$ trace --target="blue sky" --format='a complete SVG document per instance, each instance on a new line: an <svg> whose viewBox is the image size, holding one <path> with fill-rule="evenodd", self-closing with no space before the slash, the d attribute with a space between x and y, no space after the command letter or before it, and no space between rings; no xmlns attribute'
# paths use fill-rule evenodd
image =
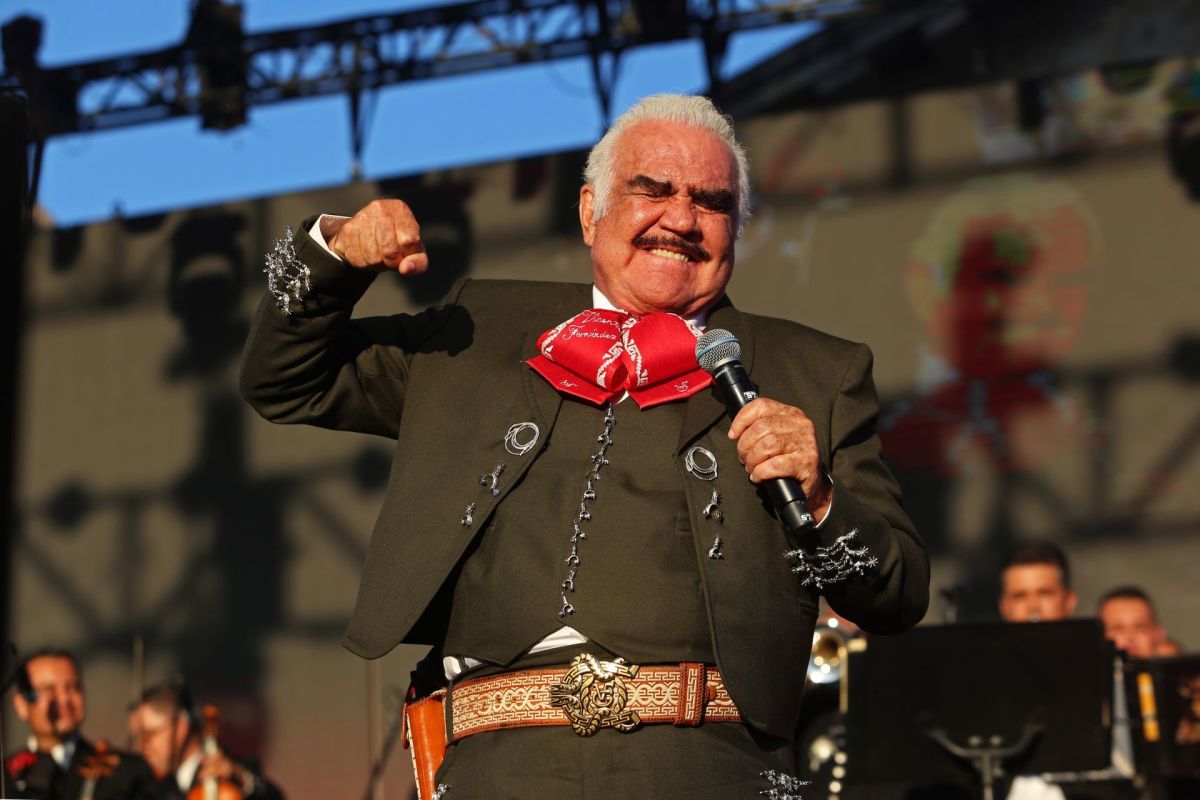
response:
<svg viewBox="0 0 1200 800"><path fill-rule="evenodd" d="M110 131L53 138L47 147L39 191L40 203L61 226L107 218L118 212L129 215L338 184L349 180L352 168L348 105L343 97L326 97L251 109L248 125L230 132L201 131L198 118L186 118ZM373 178L585 146L600 133L601 120L587 61L581 59L394 86L376 93L362 164L364 177ZM189 0L0 0L0 24L23 12L41 17L45 25L40 62L47 67L164 47L181 41L187 26ZM613 103L616 114L643 96L658 91L696 91L705 88L702 49L696 41L637 50L624 56ZM431 0L403 1L340 0L336 4L311 0L245 0L246 31L290 27L439 4ZM812 25L795 24L736 35L731 44L725 72L735 73L811 32Z"/></svg>

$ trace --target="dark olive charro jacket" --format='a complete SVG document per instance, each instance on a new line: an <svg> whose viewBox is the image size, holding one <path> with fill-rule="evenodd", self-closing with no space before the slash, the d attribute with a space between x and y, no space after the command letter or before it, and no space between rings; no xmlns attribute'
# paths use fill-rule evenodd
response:
<svg viewBox="0 0 1200 800"><path fill-rule="evenodd" d="M269 295L260 306L246 350L241 380L244 398L268 420L379 434L396 441L389 487L369 547L345 647L365 658L381 657L399 643L438 644L445 632L446 581L490 516L542 451L509 458L499 496L477 490L478 475L490 469L513 421L536 421L544 442L553 431L563 398L525 364L542 332L592 304L588 285L505 281L463 281L443 305L419 314L352 320L351 311L375 275L341 265L302 231L295 237L296 255L311 269L312 291L302 308L285 317ZM743 479L722 482L726 559L708 559L709 539L697 534L695 548L716 660L731 694L749 724L769 734L790 739L795 729L817 609L817 592L801 586L782 555L787 549L828 545L851 530L879 561L876 568L824 590L831 606L872 633L901 632L921 620L928 603L929 559L899 501L897 485L882 461L874 426L877 410L869 348L791 322L742 313L725 300L710 312L708 327L729 329L742 343L743 361L765 396L802 408L814 422L820 454L835 483L832 510L821 528L801 542L783 530L754 486ZM728 418L713 390L707 389L687 399L674 457L694 532L706 530L702 514L712 487L687 475L682 454L695 443L712 450L721 464L737 464L735 444L727 438ZM460 524L467 501L476 502L471 528Z"/></svg>

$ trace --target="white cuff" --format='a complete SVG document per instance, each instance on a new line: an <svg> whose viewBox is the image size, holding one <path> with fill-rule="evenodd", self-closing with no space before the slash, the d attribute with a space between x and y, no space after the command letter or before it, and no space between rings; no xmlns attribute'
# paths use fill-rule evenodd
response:
<svg viewBox="0 0 1200 800"><path fill-rule="evenodd" d="M350 219L350 217L328 214L321 214L308 232L310 236L321 248L340 261L345 261L342 257L331 249L324 236L322 230L323 223L327 220L339 220L344 221Z"/></svg>
<svg viewBox="0 0 1200 800"><path fill-rule="evenodd" d="M821 527L828 518L832 509L834 500L832 486L833 485L832 478L828 471L825 472L826 476L830 483L831 488L830 491L831 495L829 504L827 505L825 513L821 519L814 524L814 529L820 529Z"/></svg>

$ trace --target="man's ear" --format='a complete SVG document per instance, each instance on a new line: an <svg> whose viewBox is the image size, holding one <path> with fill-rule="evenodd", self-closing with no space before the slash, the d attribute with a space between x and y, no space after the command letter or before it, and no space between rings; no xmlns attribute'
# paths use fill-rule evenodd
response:
<svg viewBox="0 0 1200 800"><path fill-rule="evenodd" d="M1068 616L1073 616L1075 612L1078 602L1078 595L1073 591L1067 591L1066 602Z"/></svg>
<svg viewBox="0 0 1200 800"><path fill-rule="evenodd" d="M30 703L20 692L13 694L13 703L17 714L20 719L27 722L29 718L30 708Z"/></svg>
<svg viewBox="0 0 1200 800"><path fill-rule="evenodd" d="M585 184L580 188L579 209L579 215L584 244L590 247L594 239L596 223L594 217L594 198L595 191L593 184Z"/></svg>

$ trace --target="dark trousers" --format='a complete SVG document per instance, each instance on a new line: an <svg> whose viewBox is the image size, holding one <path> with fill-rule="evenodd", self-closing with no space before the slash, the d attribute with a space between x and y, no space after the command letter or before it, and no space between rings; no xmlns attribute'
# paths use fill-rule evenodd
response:
<svg viewBox="0 0 1200 800"><path fill-rule="evenodd" d="M792 743L754 735L744 724L708 723L694 729L654 724L626 733L604 728L591 737L579 737L566 727L527 728L472 735L449 747L438 776L438 783L447 785L444 800L623 800L627 798L654 798L658 800L753 800L772 785L761 773L767 769L794 775Z"/></svg>

